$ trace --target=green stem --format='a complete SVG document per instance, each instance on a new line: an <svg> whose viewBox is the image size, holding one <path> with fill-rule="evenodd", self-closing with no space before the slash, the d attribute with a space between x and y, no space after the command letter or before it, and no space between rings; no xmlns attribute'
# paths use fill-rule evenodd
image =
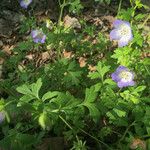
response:
<svg viewBox="0 0 150 150"><path fill-rule="evenodd" d="M131 127L132 126L136 123L134 122L136 121L132 122L133 123L129 125L125 131L122 137L120 138L119 143L123 140L124 140L125 137L127 133Z"/></svg>
<svg viewBox="0 0 150 150"><path fill-rule="evenodd" d="M145 20L141 26L142 29L144 26L150 18L150 13L147 18Z"/></svg>
<svg viewBox="0 0 150 150"><path fill-rule="evenodd" d="M66 121L63 117L59 115L59 119L60 118L72 131L73 129Z"/></svg>
<svg viewBox="0 0 150 150"><path fill-rule="evenodd" d="M112 150L107 144L102 141L91 135L85 131L83 129L79 128L81 132L82 132L90 137L98 142L102 144L109 149Z"/></svg>
<svg viewBox="0 0 150 150"><path fill-rule="evenodd" d="M66 0L63 1L63 4L60 3L60 0L59 0L59 4L61 9L60 12L59 18L58 21L58 25L60 26L62 18L64 8L66 4Z"/></svg>
<svg viewBox="0 0 150 150"><path fill-rule="evenodd" d="M148 75L150 75L150 73L147 67L143 64L146 71L147 71Z"/></svg>
<svg viewBox="0 0 150 150"><path fill-rule="evenodd" d="M88 133L82 129L80 128L78 128L79 130L93 139L102 144L110 150L112 150L109 146L100 140L93 136ZM59 115L59 117L72 131L73 129L62 116ZM76 137L77 139L78 141L78 137Z"/></svg>
<svg viewBox="0 0 150 150"><path fill-rule="evenodd" d="M118 8L117 17L118 17L121 9L122 1L123 0L120 0L119 7Z"/></svg>

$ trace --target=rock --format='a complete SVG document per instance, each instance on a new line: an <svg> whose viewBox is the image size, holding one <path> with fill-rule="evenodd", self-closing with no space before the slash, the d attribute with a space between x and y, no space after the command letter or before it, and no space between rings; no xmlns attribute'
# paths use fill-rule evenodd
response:
<svg viewBox="0 0 150 150"><path fill-rule="evenodd" d="M3 18L7 19L5 20L10 20L12 24L14 24L19 23L22 19L23 15L19 13L14 12L9 10L5 10L1 13L3 14Z"/></svg>
<svg viewBox="0 0 150 150"><path fill-rule="evenodd" d="M11 24L7 21L3 19L0 19L0 36L5 37L9 37L12 33L12 28L13 30L12 24Z"/></svg>
<svg viewBox="0 0 150 150"><path fill-rule="evenodd" d="M0 36L4 37L8 37L6 38L10 37L13 32L15 28L14 28L16 24L21 22L23 17L23 15L19 13L8 10L4 10L0 13L3 14L0 20Z"/></svg>

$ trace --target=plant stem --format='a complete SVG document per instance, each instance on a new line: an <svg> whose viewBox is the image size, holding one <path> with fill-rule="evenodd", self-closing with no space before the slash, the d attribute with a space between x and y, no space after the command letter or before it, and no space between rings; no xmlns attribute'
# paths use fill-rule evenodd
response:
<svg viewBox="0 0 150 150"><path fill-rule="evenodd" d="M102 144L110 150L112 150L108 145L95 137L91 135L82 129L80 128L78 128L79 130L93 139ZM59 117L72 131L73 129L62 116L59 115ZM78 137L76 137L77 139L78 141Z"/></svg>
<svg viewBox="0 0 150 150"><path fill-rule="evenodd" d="M60 118L72 131L73 129L62 116L59 115L59 119Z"/></svg>
<svg viewBox="0 0 150 150"><path fill-rule="evenodd" d="M58 25L60 26L62 18L63 12L66 2L66 0L63 1L63 4L60 3L60 0L59 0L59 4L61 9L60 8L60 13L58 21Z"/></svg>
<svg viewBox="0 0 150 150"><path fill-rule="evenodd" d="M118 9L117 16L118 17L121 9L122 1L123 0L120 0Z"/></svg>
<svg viewBox="0 0 150 150"><path fill-rule="evenodd" d="M124 139L131 126L133 126L135 123L135 121L131 123L127 128L124 133L122 137L120 138L119 143Z"/></svg>
<svg viewBox="0 0 150 150"><path fill-rule="evenodd" d="M141 26L142 29L144 26L150 18L150 13L147 18L146 18Z"/></svg>

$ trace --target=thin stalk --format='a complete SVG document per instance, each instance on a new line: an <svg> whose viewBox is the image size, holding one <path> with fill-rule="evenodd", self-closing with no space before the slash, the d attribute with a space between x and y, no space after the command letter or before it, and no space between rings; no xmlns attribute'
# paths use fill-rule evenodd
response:
<svg viewBox="0 0 150 150"><path fill-rule="evenodd" d="M79 130L93 139L102 144L110 150L112 150L107 144L93 136L88 133L82 129L80 128L78 128ZM59 117L72 131L73 129L62 116L59 115ZM77 139L78 141L78 137L76 137Z"/></svg>
<svg viewBox="0 0 150 150"><path fill-rule="evenodd" d="M59 115L59 119L60 118L72 131L73 129L62 116Z"/></svg>
<svg viewBox="0 0 150 150"><path fill-rule="evenodd" d="M66 0L63 1L63 4L60 3L60 0L59 0L59 4L61 9L60 8L60 13L58 21L58 25L60 26L62 18L63 12L66 2Z"/></svg>
<svg viewBox="0 0 150 150"><path fill-rule="evenodd" d="M136 121L132 122L133 123L129 125L125 131L122 137L120 138L119 143L123 140L124 140L125 137L127 133L131 127L132 126L136 123L134 122Z"/></svg>
<svg viewBox="0 0 150 150"><path fill-rule="evenodd" d="M118 8L117 17L118 17L121 9L122 1L123 0L120 0Z"/></svg>
<svg viewBox="0 0 150 150"><path fill-rule="evenodd" d="M141 26L142 29L144 26L150 18L150 13L147 18L146 18Z"/></svg>
<svg viewBox="0 0 150 150"><path fill-rule="evenodd" d="M82 132L90 137L98 142L102 144L110 150L112 150L107 144L93 136L82 129L79 128L81 132Z"/></svg>
<svg viewBox="0 0 150 150"><path fill-rule="evenodd" d="M150 75L150 73L147 67L144 65L145 70L147 71L148 75Z"/></svg>

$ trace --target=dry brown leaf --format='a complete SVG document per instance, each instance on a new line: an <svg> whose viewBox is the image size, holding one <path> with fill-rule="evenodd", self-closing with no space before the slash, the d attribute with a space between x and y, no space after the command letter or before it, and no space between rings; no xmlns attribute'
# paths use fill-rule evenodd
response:
<svg viewBox="0 0 150 150"><path fill-rule="evenodd" d="M83 57L80 57L79 60L79 64L81 68L84 67L85 67L86 63L86 61L87 59Z"/></svg>
<svg viewBox="0 0 150 150"><path fill-rule="evenodd" d="M146 142L140 139L136 138L134 139L133 140L130 146L131 149L135 149L139 147L143 149L144 150L146 150Z"/></svg>
<svg viewBox="0 0 150 150"><path fill-rule="evenodd" d="M90 65L89 63L88 68L91 72L97 71L96 70L96 66Z"/></svg>
<svg viewBox="0 0 150 150"><path fill-rule="evenodd" d="M3 45L3 50L6 54L11 55L12 51L12 49L16 46L12 45L11 46L9 45L5 45L4 47Z"/></svg>
<svg viewBox="0 0 150 150"><path fill-rule="evenodd" d="M26 55L25 58L27 58L29 60L33 60L34 56L34 54L28 54L30 55Z"/></svg>
<svg viewBox="0 0 150 150"><path fill-rule="evenodd" d="M64 58L70 59L71 58L75 55L71 54L73 53L65 50L64 49L63 54Z"/></svg>
<svg viewBox="0 0 150 150"><path fill-rule="evenodd" d="M81 29L81 25L78 20L77 18L68 16L67 14L64 19L64 26L67 28L74 28Z"/></svg>
<svg viewBox="0 0 150 150"><path fill-rule="evenodd" d="M47 52L43 52L42 55L42 60L45 61L49 59L50 59L50 54Z"/></svg>

